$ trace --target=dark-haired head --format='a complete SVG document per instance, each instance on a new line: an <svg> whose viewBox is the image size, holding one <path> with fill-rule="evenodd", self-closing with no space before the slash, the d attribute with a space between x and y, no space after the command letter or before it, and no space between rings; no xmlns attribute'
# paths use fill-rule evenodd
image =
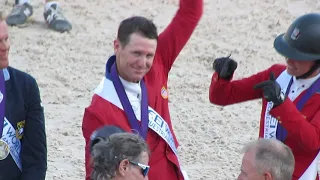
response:
<svg viewBox="0 0 320 180"><path fill-rule="evenodd" d="M130 40L130 36L134 33L136 33L142 36L143 37L150 39L158 40L158 36L157 29L154 23L150 20L144 17L138 16L133 16L122 21L118 29L117 38L120 42L123 47L127 45Z"/></svg>
<svg viewBox="0 0 320 180"><path fill-rule="evenodd" d="M117 38L114 42L114 52L115 50L117 68L119 75L124 79L130 82L138 82L143 79L146 73L151 69L156 51L158 40L158 34L157 29L154 23L150 20L146 18L139 16L135 16L126 19L121 22L118 31Z"/></svg>

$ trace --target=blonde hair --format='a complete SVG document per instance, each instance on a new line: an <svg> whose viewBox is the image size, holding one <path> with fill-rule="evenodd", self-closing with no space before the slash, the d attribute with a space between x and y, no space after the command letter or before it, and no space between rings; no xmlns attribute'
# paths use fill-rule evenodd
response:
<svg viewBox="0 0 320 180"><path fill-rule="evenodd" d="M5 13L2 11L0 11L0 22L5 21L6 17L5 18Z"/></svg>

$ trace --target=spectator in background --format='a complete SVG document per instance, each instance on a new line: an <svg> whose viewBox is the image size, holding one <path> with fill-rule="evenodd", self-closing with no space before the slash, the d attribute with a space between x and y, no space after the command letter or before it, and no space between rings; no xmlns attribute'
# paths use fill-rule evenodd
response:
<svg viewBox="0 0 320 180"><path fill-rule="evenodd" d="M240 175L238 176L238 180L291 180L295 166L295 162L293 154L290 148L286 145L279 141L275 139L264 139L260 138L260 139L254 141L247 144L243 149L244 155L242 160L241 171Z"/></svg>
<svg viewBox="0 0 320 180"><path fill-rule="evenodd" d="M104 126L93 133L91 137L91 142L92 168L91 179L94 180L143 180L148 179L148 172L150 168L148 165L149 159L149 149L146 143L139 135L125 132L121 129L115 126Z"/></svg>

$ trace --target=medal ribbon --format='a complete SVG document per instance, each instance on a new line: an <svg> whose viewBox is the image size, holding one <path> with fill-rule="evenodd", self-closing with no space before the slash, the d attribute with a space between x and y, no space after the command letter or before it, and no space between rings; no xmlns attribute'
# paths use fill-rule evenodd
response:
<svg viewBox="0 0 320 180"><path fill-rule="evenodd" d="M320 78L318 78L307 90L306 92L302 97L297 103L296 106L299 111L301 111L306 102L310 99L310 97L320 89ZM287 131L279 122L278 125L276 132L276 137L277 139L282 141L282 142L286 139L287 135ZM286 90L286 97L288 96L290 89L293 83L293 77L291 77L289 84Z"/></svg>
<svg viewBox="0 0 320 180"><path fill-rule="evenodd" d="M113 83L118 96L122 105L127 118L130 124L131 128L139 132L140 136L144 138L146 140L148 128L149 119L148 114L148 101L147 90L145 84L143 80L140 81L140 85L142 94L141 111L141 126L140 126L136 117L133 110L122 83L117 72L116 64L115 61L111 67L110 78L110 79Z"/></svg>
<svg viewBox="0 0 320 180"><path fill-rule="evenodd" d="M5 84L4 74L2 68L0 71L0 137L2 137L4 124L5 110L6 99Z"/></svg>

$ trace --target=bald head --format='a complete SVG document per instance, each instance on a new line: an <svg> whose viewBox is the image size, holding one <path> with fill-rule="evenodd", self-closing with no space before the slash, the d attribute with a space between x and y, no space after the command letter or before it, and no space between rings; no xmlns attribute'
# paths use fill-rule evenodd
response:
<svg viewBox="0 0 320 180"><path fill-rule="evenodd" d="M243 148L243 153L251 154L253 164L258 173L262 174L267 172L271 175L273 180L291 180L294 169L295 162L294 157L290 148L281 142L275 139L262 139L262 138L249 143Z"/></svg>

